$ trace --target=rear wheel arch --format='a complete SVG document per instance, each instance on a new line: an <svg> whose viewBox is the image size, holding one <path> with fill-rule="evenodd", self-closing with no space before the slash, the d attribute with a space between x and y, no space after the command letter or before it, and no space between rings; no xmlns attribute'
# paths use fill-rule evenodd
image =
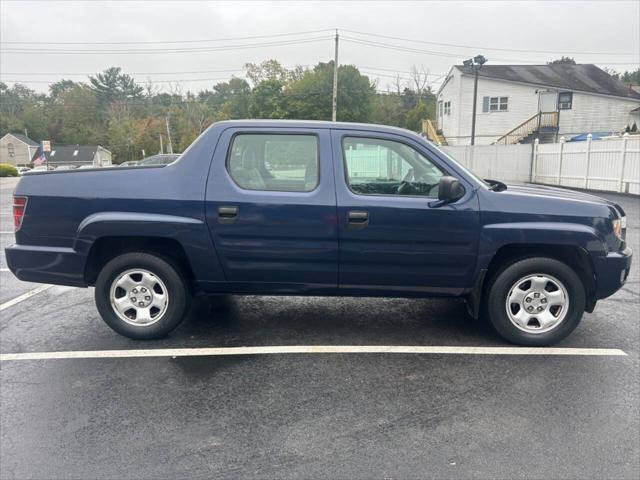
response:
<svg viewBox="0 0 640 480"><path fill-rule="evenodd" d="M133 252L144 252L162 257L178 267L192 289L194 285L195 277L185 250L180 242L175 239L166 237L132 236L105 236L97 239L93 242L88 252L85 267L84 277L87 285L94 285L102 268L112 259L123 254Z"/></svg>

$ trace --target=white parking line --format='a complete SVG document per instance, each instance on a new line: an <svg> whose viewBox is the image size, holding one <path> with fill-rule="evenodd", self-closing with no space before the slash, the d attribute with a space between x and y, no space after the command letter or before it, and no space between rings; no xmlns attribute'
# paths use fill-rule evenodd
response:
<svg viewBox="0 0 640 480"><path fill-rule="evenodd" d="M77 351L14 353L0 354L0 362L26 360L85 359L160 357L224 356L243 355L290 354L338 354L369 353L432 354L494 355L549 355L572 356L627 356L624 351L617 349L583 348L546 348L524 347L488 347L454 346L344 346L337 345L320 346L271 346L249 347L205 348L149 349Z"/></svg>
<svg viewBox="0 0 640 480"><path fill-rule="evenodd" d="M0 234L13 234L16 232L12 231L0 231Z"/></svg>
<svg viewBox="0 0 640 480"><path fill-rule="evenodd" d="M10 269L6 268L0 268L0 272L10 272Z"/></svg>
<svg viewBox="0 0 640 480"><path fill-rule="evenodd" d="M19 296L0 304L0 311L2 311L17 304L30 298L54 286L49 284L45 284L37 287Z"/></svg>

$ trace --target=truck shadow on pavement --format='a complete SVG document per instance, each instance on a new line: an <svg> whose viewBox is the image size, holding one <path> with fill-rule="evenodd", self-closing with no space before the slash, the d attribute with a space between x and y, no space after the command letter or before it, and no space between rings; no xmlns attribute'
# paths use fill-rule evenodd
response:
<svg viewBox="0 0 640 480"><path fill-rule="evenodd" d="M413 299L252 296L206 296L195 299L190 312L182 326L170 336L174 339L187 337L212 338L217 346L246 345L299 345L316 344L391 345L504 344L485 321L475 320L468 315L464 302L450 299Z"/></svg>

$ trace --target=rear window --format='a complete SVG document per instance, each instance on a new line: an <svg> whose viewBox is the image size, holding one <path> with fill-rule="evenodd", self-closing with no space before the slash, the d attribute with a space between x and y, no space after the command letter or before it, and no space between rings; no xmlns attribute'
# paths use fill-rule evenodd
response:
<svg viewBox="0 0 640 480"><path fill-rule="evenodd" d="M319 180L318 138L314 135L260 134L239 134L234 137L229 156L227 167L230 175L236 184L243 189L254 190L298 192L310 192L317 187Z"/></svg>

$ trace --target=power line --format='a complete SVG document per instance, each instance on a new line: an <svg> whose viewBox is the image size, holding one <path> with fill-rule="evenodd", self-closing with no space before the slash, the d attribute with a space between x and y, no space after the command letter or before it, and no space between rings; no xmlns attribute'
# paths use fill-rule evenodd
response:
<svg viewBox="0 0 640 480"><path fill-rule="evenodd" d="M162 75L185 74L223 73L231 73L245 71L241 68L236 69L212 70L164 72L122 72L131 75ZM90 76L102 72L25 72L4 72L0 75L57 75L80 76Z"/></svg>
<svg viewBox="0 0 640 480"><path fill-rule="evenodd" d="M341 38L345 41L351 43L388 49L405 52L426 55L446 57L459 59L465 56L465 54L458 54L454 53L433 51L414 48L374 41L360 39L353 37L342 36ZM513 63L537 64L542 63L538 60L522 60L499 58L492 58L492 60ZM587 62L590 63L598 63L608 65L635 65L639 62Z"/></svg>
<svg viewBox="0 0 640 480"><path fill-rule="evenodd" d="M490 47L463 45L429 41L390 36L353 30L345 29L341 29L342 31L367 36L418 43L459 48L478 50L489 50L528 53L560 54L593 55L640 55L640 52L597 52L575 51L558 51L542 50L520 49L494 47Z"/></svg>
<svg viewBox="0 0 640 480"><path fill-rule="evenodd" d="M238 68L234 69L207 70L189 71L157 72L122 72L131 75L164 75L222 73L244 72L245 68ZM102 72L92 72L1 72L0 76L5 75L29 75L27 76L52 75L79 76L91 76ZM408 71L376 67L355 65L359 69L365 69L369 71L375 71L390 72L400 74L411 74L414 72ZM423 75L427 76L444 77L448 73L438 73L424 72ZM309 68L311 65L295 65L293 66L284 66L285 69L292 69L298 67Z"/></svg>
<svg viewBox="0 0 640 480"><path fill-rule="evenodd" d="M74 50L46 49L30 49L10 48L0 50L4 54L59 54L63 55L70 54L74 55L81 54L89 54L93 55L100 54L162 54L185 53L202 53L218 51L229 51L254 48L260 48L276 46L298 45L317 42L333 37L322 36L293 40L287 40L272 42L265 42L248 44L217 46L219 47L204 47L161 49L138 49L98 50L78 49Z"/></svg>
<svg viewBox="0 0 640 480"><path fill-rule="evenodd" d="M176 44L201 43L225 41L248 40L253 39L270 38L302 35L334 31L334 29L320 29L315 30L295 32L252 36L240 37L233 37L210 39L188 40L145 41L125 41L107 42L103 41L97 42L66 42L44 41L2 41L0 43L9 44L38 45L38 44L53 45L132 45L155 44Z"/></svg>
<svg viewBox="0 0 640 480"><path fill-rule="evenodd" d="M158 80L151 80L141 81L137 83L167 83L184 82L217 81L227 81L231 79L228 77L221 77L219 78L209 78L187 79L180 79ZM37 83L52 84L57 82L57 80L22 80L6 79L1 81L5 82L22 83ZM239 76L234 78L240 78Z"/></svg>
<svg viewBox="0 0 640 480"><path fill-rule="evenodd" d="M4 41L0 43L14 45L151 45L174 44L187 44L204 43L272 38L278 38L312 34L334 31L334 27L323 29L293 32L238 37L180 40L134 41L95 41L91 42L81 41ZM553 50L520 49L512 48L457 44L402 37L393 36L348 29L339 29L337 30L364 36L447 47L460 48L478 50L500 51L528 53L590 55L639 55L639 52L614 52L592 51Z"/></svg>

